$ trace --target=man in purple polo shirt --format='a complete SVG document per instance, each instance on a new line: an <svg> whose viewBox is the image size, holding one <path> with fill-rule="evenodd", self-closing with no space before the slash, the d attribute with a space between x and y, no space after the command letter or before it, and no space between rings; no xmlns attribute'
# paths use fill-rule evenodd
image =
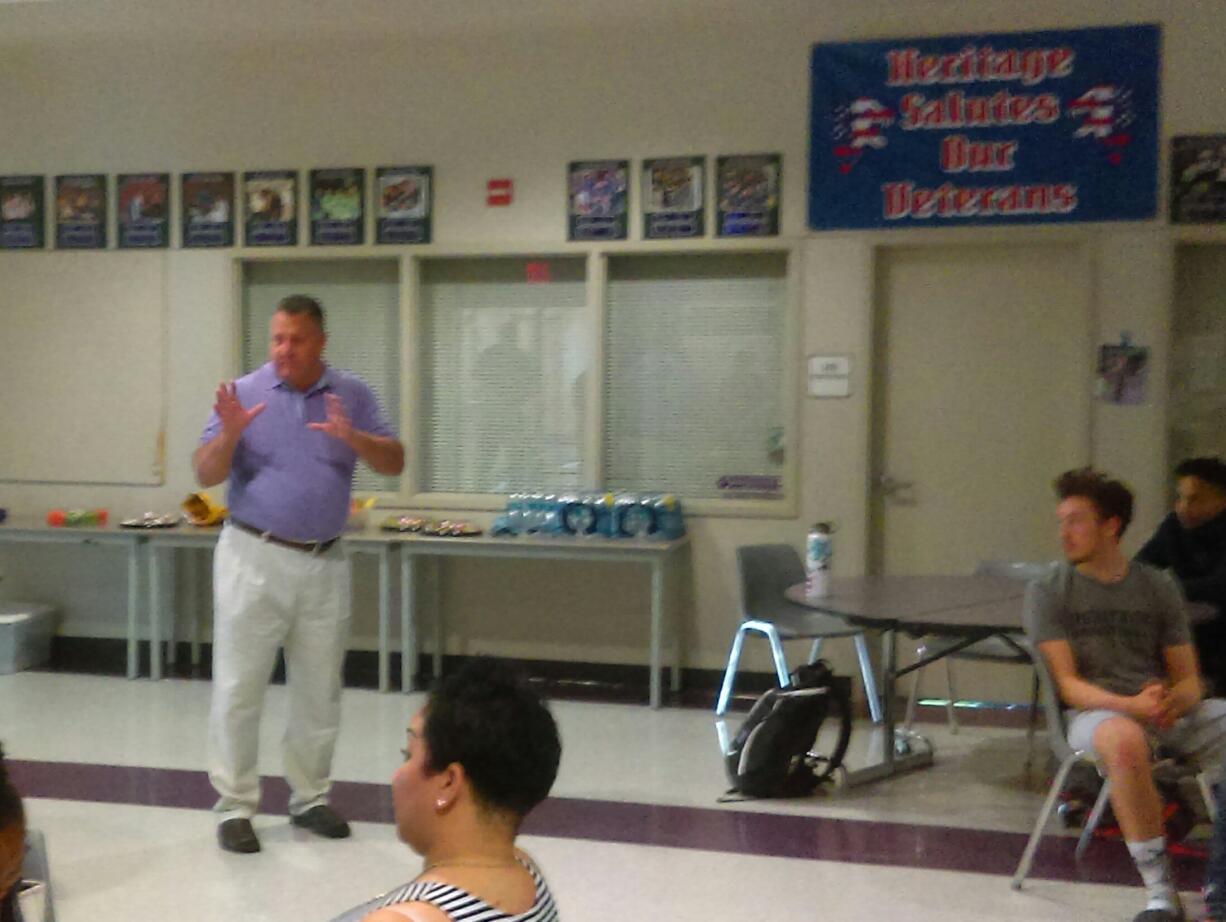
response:
<svg viewBox="0 0 1226 922"><path fill-rule="evenodd" d="M214 574L213 696L209 730L209 775L219 795L219 844L226 850L245 854L261 848L251 823L259 803L258 736L263 699L279 647L284 647L289 700L283 766L291 791L291 823L328 838L347 838L349 825L327 805L331 764L338 729L342 663L350 615L349 567L337 542L347 520L352 477L358 458L381 475L397 475L403 469L404 453L367 385L355 376L330 368L322 359L326 340L323 309L315 299L295 294L280 301L270 323L270 362L250 374L217 389L214 407L192 459L197 479L204 488L228 481L229 520L217 544Z"/></svg>

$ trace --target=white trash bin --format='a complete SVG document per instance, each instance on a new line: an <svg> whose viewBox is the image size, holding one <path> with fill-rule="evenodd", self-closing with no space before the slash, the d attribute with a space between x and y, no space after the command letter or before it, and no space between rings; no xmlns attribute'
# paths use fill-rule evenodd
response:
<svg viewBox="0 0 1226 922"><path fill-rule="evenodd" d="M0 602L0 674L9 674L25 670L46 663L50 657L51 640L55 632L56 609L40 603L16 602Z"/></svg>

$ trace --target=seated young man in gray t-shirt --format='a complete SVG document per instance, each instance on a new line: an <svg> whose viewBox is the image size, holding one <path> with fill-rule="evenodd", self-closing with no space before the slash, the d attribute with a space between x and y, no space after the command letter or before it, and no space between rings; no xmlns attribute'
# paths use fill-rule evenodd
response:
<svg viewBox="0 0 1226 922"><path fill-rule="evenodd" d="M1166 856L1159 796L1152 777L1152 748L1158 744L1196 763L1216 787L1226 766L1226 700L1202 700L1203 690L1180 589L1168 575L1144 564L1127 560L1120 551L1120 538L1132 518L1133 496L1124 484L1090 468L1065 473L1055 481L1060 538L1066 562L1050 576L1029 585L1024 609L1028 633L1045 659L1062 700L1072 709L1068 723L1069 744L1075 749L1093 750L1111 786L1111 802L1125 839L1147 889L1147 905L1135 922L1165 922L1185 919ZM1206 874L1206 901L1212 918L1226 917L1226 822L1217 824Z"/></svg>

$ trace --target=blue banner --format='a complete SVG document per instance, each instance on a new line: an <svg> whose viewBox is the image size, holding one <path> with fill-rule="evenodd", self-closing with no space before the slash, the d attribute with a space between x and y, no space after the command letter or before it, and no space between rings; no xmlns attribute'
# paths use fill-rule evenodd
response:
<svg viewBox="0 0 1226 922"><path fill-rule="evenodd" d="M809 227L818 230L1152 219L1157 205L1159 26L1140 25L1063 31L1025 32L814 45L811 62Z"/></svg>

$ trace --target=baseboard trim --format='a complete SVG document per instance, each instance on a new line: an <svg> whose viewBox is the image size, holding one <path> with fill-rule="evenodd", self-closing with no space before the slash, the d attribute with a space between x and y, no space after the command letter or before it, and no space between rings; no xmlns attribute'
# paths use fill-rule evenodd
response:
<svg viewBox="0 0 1226 922"><path fill-rule="evenodd" d="M615 703L646 703L648 695L649 668L642 665L550 660L512 659L549 698ZM41 671L112 676L126 675L127 643L125 639L57 636L53 639L50 660ZM662 701L669 706L712 710L723 678L723 669L682 668L682 691L671 692L666 678ZM201 644L199 665L192 665L190 643L178 642L173 665L163 656L164 674L167 678L211 680L212 644ZM959 707L958 720L969 725L1025 726L1027 718L1026 706L1003 703L966 711ZM348 650L345 657L343 682L347 688L377 689L378 685L378 659L376 651ZM737 673L736 688L728 710L745 712L762 693L775 685L775 673L746 671ZM417 692L428 689L434 681L432 656L419 656ZM944 707L934 704L917 707L917 722L931 723L945 720ZM150 642L141 640L138 645L139 675L150 675ZM399 690L401 655L393 650L388 661L393 689ZM443 659L444 672L451 671L472 657L446 654ZM285 683L284 660L279 654L271 680L275 684ZM901 716L906 702L898 701L895 712ZM857 716L868 716L861 701Z"/></svg>

